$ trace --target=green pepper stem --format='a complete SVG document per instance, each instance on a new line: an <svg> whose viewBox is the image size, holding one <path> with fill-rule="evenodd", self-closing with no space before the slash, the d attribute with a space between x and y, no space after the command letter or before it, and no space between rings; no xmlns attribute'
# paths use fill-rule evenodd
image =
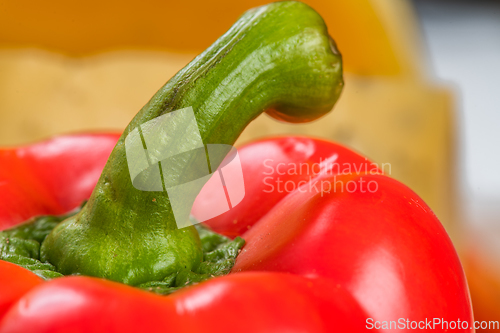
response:
<svg viewBox="0 0 500 333"><path fill-rule="evenodd" d="M133 187L126 158L125 139L130 132L149 121L165 114L188 107L192 107L203 143L232 145L250 121L266 110L272 117L291 122L304 122L313 120L329 112L339 97L343 85L341 57L328 34L324 21L313 9L303 3L284 1L248 10L231 29L166 83L138 113L124 131L109 159L88 203L79 214L62 222L45 240L41 249L41 259L55 266L63 274L77 273L102 277L134 285L154 280L159 281L182 269L196 270L202 258L202 252L198 234L193 227L177 229L167 192L140 191ZM187 136L177 140L192 140Z"/></svg>

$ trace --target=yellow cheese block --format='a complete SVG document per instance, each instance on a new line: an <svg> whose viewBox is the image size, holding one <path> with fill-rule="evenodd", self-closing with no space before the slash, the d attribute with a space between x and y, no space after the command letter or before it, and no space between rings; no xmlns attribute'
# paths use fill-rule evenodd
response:
<svg viewBox="0 0 500 333"><path fill-rule="evenodd" d="M122 130L135 114L164 82L195 56L146 51L118 51L82 58L72 58L39 50L2 50L0 54L0 122L0 145L12 145L36 141L51 135L79 131ZM264 136L287 134L303 134L326 138L340 142L362 153L379 163L390 165L390 174L416 191L434 210L448 228L450 223L453 167L452 158L453 115L450 94L443 88L430 86L412 78L396 76L392 77L360 76L347 73L345 89L335 110L325 117L315 122L301 125L280 123L265 115L254 121L241 136L240 143Z"/></svg>
<svg viewBox="0 0 500 333"><path fill-rule="evenodd" d="M119 51L81 58L73 58L47 51L32 49L15 49L13 50L0 50L0 145L13 145L36 141L49 136L77 131L122 130L140 109L165 82L194 57L194 55L182 55L140 51Z"/></svg>

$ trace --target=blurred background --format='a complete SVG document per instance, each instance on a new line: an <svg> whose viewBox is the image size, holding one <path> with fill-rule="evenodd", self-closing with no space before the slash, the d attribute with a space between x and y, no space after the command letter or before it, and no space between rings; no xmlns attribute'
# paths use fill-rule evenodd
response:
<svg viewBox="0 0 500 333"><path fill-rule="evenodd" d="M463 223L463 237L466 242L462 248L462 252L475 305L476 318L500 319L500 172L500 94L495 92L495 80L500 74L500 1L485 1L413 0L425 43L429 68L434 79L448 84L454 93L456 103L458 156L459 176L456 180L460 183L461 207L460 212Z"/></svg>
<svg viewBox="0 0 500 333"><path fill-rule="evenodd" d="M390 0L307 0L324 18L344 57L346 87L333 113L311 124L293 125L279 123L264 115L249 125L240 138L241 143L263 136L294 133L325 137L345 144L378 162L391 164L391 175L416 191L434 210L449 232L460 253L469 281L477 320L500 320L500 172L500 96L495 79L500 77L500 1ZM208 2L199 0L87 1L83 3L54 0L48 3L29 0L2 0L0 4L0 146L23 145L58 134L87 131L121 131L135 114L168 79L227 30L245 10L268 2L261 0L215 0Z"/></svg>

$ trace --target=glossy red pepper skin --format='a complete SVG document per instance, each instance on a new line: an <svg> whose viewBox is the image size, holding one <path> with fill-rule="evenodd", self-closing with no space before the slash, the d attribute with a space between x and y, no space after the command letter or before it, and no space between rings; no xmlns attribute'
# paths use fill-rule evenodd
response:
<svg viewBox="0 0 500 333"><path fill-rule="evenodd" d="M320 192L296 191L280 202L249 231L244 235L246 245L233 268L233 272L248 271L267 271L286 272L303 276L319 276L329 278L348 290L366 311L369 317L379 321L398 321L401 317L416 321L437 318L448 321L472 321L471 306L466 278L452 243L443 227L427 205L414 193L398 181L382 175L345 175L324 177L320 179L334 183L353 181L358 184L357 190L349 193L339 191L322 197ZM360 180L379 185L376 192L361 191ZM286 228L281 222L286 220Z"/></svg>
<svg viewBox="0 0 500 333"><path fill-rule="evenodd" d="M312 279L286 274L259 272L255 273L228 275L221 279L214 279L193 288L188 288L167 297L155 295L113 282L87 277L69 277L51 281L27 294L5 317L1 327L2 332L138 332L296 332L304 332L363 331L365 314L354 299L345 290L335 287L328 279Z"/></svg>
<svg viewBox="0 0 500 333"><path fill-rule="evenodd" d="M92 134L72 135L56 137L46 141L27 146L0 150L0 230L19 224L34 216L41 215L56 215L65 213L72 210L80 205L82 201L88 199L99 177L106 162L120 135L115 133L101 134Z"/></svg>
<svg viewBox="0 0 500 333"><path fill-rule="evenodd" d="M19 267L18 275L7 273L12 264L0 263L0 276L7 276L0 284L0 304L8 304L9 309L0 321L0 332L138 332L234 332L365 332L368 318L380 321L407 319L414 321L436 318L466 321L472 326L472 311L465 277L452 243L436 217L423 201L406 186L386 176L363 172L375 170L369 160L339 145L321 140L297 137L286 137L262 140L239 148L246 188L246 198L230 211L206 223L216 230L231 236L241 235L247 242L233 268L233 273L182 290L166 297L159 296L117 283L89 277L65 277L42 283L30 272ZM71 209L88 196L98 175L118 136L106 135L60 137L49 155L41 148L30 150L34 156L22 162L15 161L20 155L12 151L2 155L3 164L24 165L24 169L3 167L0 182L13 171L39 170L42 162L68 171L46 172L39 182L49 199L33 195L27 183L14 184L23 174L13 175L9 186L0 188L0 200L19 193L25 196L8 199L17 205L1 206L0 214L3 228L19 223L30 214L56 213ZM312 179L337 184L341 181L359 184L356 191L323 191L308 188L308 182L295 191L268 191L278 178L293 184ZM326 159L342 165L346 163L357 166L361 172L348 174L330 172L316 164ZM302 163L312 165L308 172L280 174ZM375 192L361 191L360 183L375 181L378 186ZM14 284L17 275L31 280L30 284ZM8 288L19 288L8 300L3 296ZM199 198L198 205L210 205L209 198ZM68 195L57 196L50 190L59 190ZM78 153L69 141L80 147Z"/></svg>
<svg viewBox="0 0 500 333"><path fill-rule="evenodd" d="M353 165L364 170L380 170L366 158L344 147L325 140L300 137L278 137L276 138L256 141L238 148L244 176L245 190L247 194L241 202L226 213L206 222L212 229L227 236L232 237L242 235L292 190L308 182L322 172L334 162L341 167L330 170L331 174L344 171L346 164ZM198 211L203 211L212 205L212 199L209 194L199 199L191 212L196 217Z"/></svg>
<svg viewBox="0 0 500 333"><path fill-rule="evenodd" d="M0 260L0 304L0 318L2 318L12 305L28 291L43 282L43 280L31 272L19 266L12 263Z"/></svg>

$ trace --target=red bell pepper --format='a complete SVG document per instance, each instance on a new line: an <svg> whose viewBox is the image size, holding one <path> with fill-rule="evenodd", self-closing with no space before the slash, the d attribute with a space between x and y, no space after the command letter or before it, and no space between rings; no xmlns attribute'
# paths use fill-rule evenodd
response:
<svg viewBox="0 0 500 333"><path fill-rule="evenodd" d="M472 331L472 311L464 273L449 237L429 207L406 186L382 174L380 168L363 157L334 143L303 137L272 138L243 146L239 151L246 194L243 200L229 211L204 223L235 240L189 225L189 195L201 192L191 184L207 179L211 171L191 170L201 166L217 169L210 147L230 147L250 121L264 111L278 119L293 122L313 121L331 110L343 87L341 57L320 16L304 3L284 1L249 10L230 30L162 87L126 127L123 134L65 136L32 146L0 151L0 231L39 214L63 214L77 207L83 199L90 199L76 215L39 218L36 222L0 233L0 257L21 266L0 261L0 333L13 332L358 332L370 329L430 327L442 330L444 322ZM214 182L207 182L191 211L195 217L213 207ZM223 169L218 188L230 186ZM177 204L184 209L178 222L174 211ZM181 186L178 198L167 191ZM162 293L175 292L168 296L157 295L141 289ZM37 275L52 281L43 282Z"/></svg>
<svg viewBox="0 0 500 333"><path fill-rule="evenodd" d="M465 277L453 246L441 224L426 204L405 185L378 173L379 169L367 159L339 145L322 140L300 137L281 137L254 142L239 148L247 194L241 204L205 224L230 236L241 235L247 242L237 260L231 274L188 287L169 296L160 296L115 282L89 277L64 277L45 282L29 271L0 260L0 332L234 332L303 332L362 332L379 322L378 327L391 321L408 324L436 320L465 322L472 328L472 311ZM28 147L0 151L2 171L0 191L2 229L19 223L30 214L56 214L74 208L80 200L87 198L118 136L111 134L61 137ZM29 192L21 178L28 174L37 184L38 193ZM211 204L208 197L197 200L198 205ZM278 192L278 183L289 186ZM193 214L201 207L193 207Z"/></svg>

